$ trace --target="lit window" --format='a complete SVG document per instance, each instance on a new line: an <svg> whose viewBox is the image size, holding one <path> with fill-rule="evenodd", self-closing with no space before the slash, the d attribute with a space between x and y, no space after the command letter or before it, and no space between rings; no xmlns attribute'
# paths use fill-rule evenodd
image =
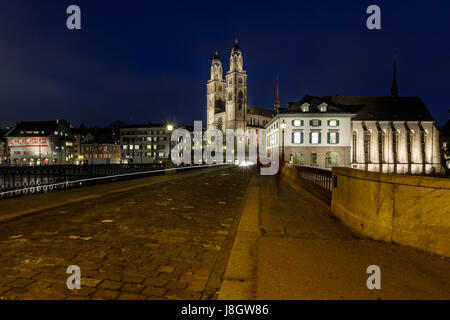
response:
<svg viewBox="0 0 450 320"><path fill-rule="evenodd" d="M303 133L301 132L293 132L292 135L292 143L296 144L300 144L303 143Z"/></svg>
<svg viewBox="0 0 450 320"><path fill-rule="evenodd" d="M128 146L127 145L123 145L123 150L127 150L128 148Z"/></svg>
<svg viewBox="0 0 450 320"><path fill-rule="evenodd" d="M140 148L140 146L138 145L136 145L134 146L135 150L139 150Z"/></svg>
<svg viewBox="0 0 450 320"><path fill-rule="evenodd" d="M329 132L328 135L328 144L338 144L339 142L339 133L335 132Z"/></svg>
<svg viewBox="0 0 450 320"><path fill-rule="evenodd" d="M329 120L328 122L328 126L332 127L336 127L339 126L339 120Z"/></svg>
<svg viewBox="0 0 450 320"><path fill-rule="evenodd" d="M318 160L317 153L312 153L311 156L311 163L313 164L317 164L318 162Z"/></svg>
<svg viewBox="0 0 450 320"><path fill-rule="evenodd" d="M292 126L297 127L303 126L303 120L293 120L292 122Z"/></svg>
<svg viewBox="0 0 450 320"><path fill-rule="evenodd" d="M322 124L321 120L314 119L316 120L310 120L310 126L317 127L317 126L321 126Z"/></svg>
<svg viewBox="0 0 450 320"><path fill-rule="evenodd" d="M311 132L310 135L310 143L313 144L320 144L321 137L320 136L320 132Z"/></svg>
<svg viewBox="0 0 450 320"><path fill-rule="evenodd" d="M309 112L309 105L310 104L306 103L301 106L302 112Z"/></svg>
<svg viewBox="0 0 450 320"><path fill-rule="evenodd" d="M326 103L322 103L319 107L320 112L327 112L327 105Z"/></svg>

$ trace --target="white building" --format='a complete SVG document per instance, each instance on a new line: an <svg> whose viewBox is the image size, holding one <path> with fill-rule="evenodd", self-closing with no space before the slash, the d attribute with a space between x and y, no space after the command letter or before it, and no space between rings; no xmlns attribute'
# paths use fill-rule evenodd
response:
<svg viewBox="0 0 450 320"><path fill-rule="evenodd" d="M285 161L295 164L307 166L314 166L324 168L330 168L333 166L347 166L350 162L351 140L351 118L356 115L354 107L347 108L325 103L320 98L308 96L295 103L290 103L287 109L279 109L278 114L266 125L267 133L267 142L268 154L272 153L274 148L279 148L281 154L283 146L283 134L284 136L284 147ZM285 130L282 129L282 123L285 123Z"/></svg>

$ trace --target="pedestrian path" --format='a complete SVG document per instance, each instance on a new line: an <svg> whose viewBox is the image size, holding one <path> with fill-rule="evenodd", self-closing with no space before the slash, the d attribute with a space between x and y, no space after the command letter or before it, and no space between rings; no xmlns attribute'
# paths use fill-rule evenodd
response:
<svg viewBox="0 0 450 320"><path fill-rule="evenodd" d="M258 176L253 179L249 197L244 210L219 297L221 299L450 299L450 261L433 255L405 247L361 238L354 234L328 213L328 207L318 200L310 193L298 186L293 186L277 177ZM369 290L367 286L367 268L373 265L379 266L381 271L381 290Z"/></svg>

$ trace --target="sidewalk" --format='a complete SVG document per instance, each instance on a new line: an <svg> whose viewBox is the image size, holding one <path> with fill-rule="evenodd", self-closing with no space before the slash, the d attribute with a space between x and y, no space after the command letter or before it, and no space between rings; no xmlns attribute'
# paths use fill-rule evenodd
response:
<svg viewBox="0 0 450 320"><path fill-rule="evenodd" d="M16 198L0 200L0 223L8 222L22 217L32 215L47 210L64 206L71 203L92 199L98 199L105 196L133 190L168 181L179 179L185 177L204 173L204 170L220 170L226 168L226 166L222 167L198 169L184 171L177 173L140 178L118 182L102 184L53 192L47 193L43 193Z"/></svg>
<svg viewBox="0 0 450 320"><path fill-rule="evenodd" d="M308 192L275 177L263 176L255 176L243 214L218 299L256 299L260 300L318 299L450 299L450 261L406 247L364 239L360 239L329 214L328 207ZM378 265L381 269L381 290L367 290L366 282L369 275L366 271L369 265Z"/></svg>

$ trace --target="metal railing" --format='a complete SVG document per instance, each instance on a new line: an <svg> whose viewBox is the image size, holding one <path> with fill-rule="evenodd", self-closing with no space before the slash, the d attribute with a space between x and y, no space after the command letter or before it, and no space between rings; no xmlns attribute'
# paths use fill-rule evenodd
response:
<svg viewBox="0 0 450 320"><path fill-rule="evenodd" d="M332 171L327 169L318 169L320 168L302 166L294 165L293 167L296 171L296 177L300 180L315 193L320 195L325 200L329 203L331 203L332 195Z"/></svg>
<svg viewBox="0 0 450 320"><path fill-rule="evenodd" d="M134 164L102 165L60 165L46 166L24 167L0 167L0 199L23 196L24 195L58 190L84 186L94 184L118 181L139 177L142 177L159 174L165 174L160 170L164 168L164 164L154 163L156 164ZM160 172L152 172L157 170Z"/></svg>

